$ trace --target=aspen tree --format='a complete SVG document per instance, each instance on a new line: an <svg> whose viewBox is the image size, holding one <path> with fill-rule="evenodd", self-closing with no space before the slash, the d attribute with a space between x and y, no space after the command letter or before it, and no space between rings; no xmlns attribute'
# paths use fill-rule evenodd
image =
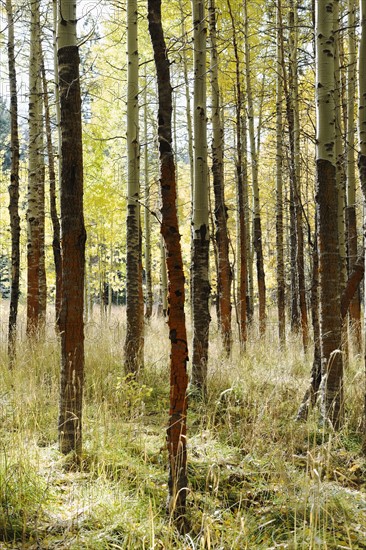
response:
<svg viewBox="0 0 366 550"><path fill-rule="evenodd" d="M297 262L297 238L296 223L295 192L294 179L297 173L295 169L295 158L294 121L293 98L289 84L288 70L285 61L285 53L283 30L282 11L280 8L277 12L279 20L279 25L282 30L278 36L280 41L282 70L281 68L283 88L286 104L286 114L289 130L290 162L290 177L289 226L289 246L291 271L290 276L291 297L290 302L290 320L292 332L298 332L300 325L300 314L298 284L298 271L295 267ZM292 62L289 68L294 73ZM290 59L293 60L293 55L290 55ZM294 49L292 43L291 53Z"/></svg>
<svg viewBox="0 0 366 550"><path fill-rule="evenodd" d="M149 170L148 147L148 138L147 123L148 119L147 86L147 82L146 69L145 72L144 104L144 185L144 214L145 236L145 269L146 291L146 302L145 315L146 319L151 319L153 303L152 284L151 261L151 234L150 193Z"/></svg>
<svg viewBox="0 0 366 550"><path fill-rule="evenodd" d="M211 81L212 127L212 163L213 185L215 201L215 223L216 231L215 236L217 252L217 297L219 309L219 320L224 349L230 355L232 341L231 326L231 294L232 272L229 259L229 246L227 224L227 211L224 194L223 137L223 131L220 114L220 91L218 81L218 58L216 32L216 11L215 0L209 0L209 16L211 51L210 68ZM246 309L246 286L243 290L243 308ZM240 120L239 122L239 133L240 131Z"/></svg>
<svg viewBox="0 0 366 550"><path fill-rule="evenodd" d="M317 179L318 233L320 289L320 333L322 364L322 406L324 418L329 419L335 428L341 426L343 415L343 364L341 350L341 337L342 329L340 291L339 287L340 277L339 249L337 219L337 202L335 141L334 68L334 2L327 0L317 0L315 32L316 36L316 91L317 125L316 167Z"/></svg>
<svg viewBox="0 0 366 550"><path fill-rule="evenodd" d="M11 133L10 137L11 143L11 166L9 192L9 209L11 236L11 287L9 311L8 340L8 354L11 367L15 358L16 348L17 320L19 299L20 261L20 227L19 204L19 151L18 114L17 79L16 70L14 44L14 23L12 1L6 0L6 7L8 27L8 41L7 45L8 53L9 82L10 96L10 103Z"/></svg>
<svg viewBox="0 0 366 550"><path fill-rule="evenodd" d="M359 81L359 103L358 122L359 144L358 167L359 169L360 181L364 199L366 202L366 0L360 0L360 18L361 36L359 46L359 57L358 61ZM363 447L365 453L366 451L366 390L365 393L364 427L364 440ZM365 366L366 364L366 350L365 352ZM365 291L366 289L366 279L365 281ZM364 261L366 262L366 256Z"/></svg>
<svg viewBox="0 0 366 550"><path fill-rule="evenodd" d="M209 301L210 289L208 268L209 260L209 226L208 203L207 144L206 97L206 25L204 0L192 0L193 25L194 33L194 184L192 229L193 235L192 278L193 333L192 383L202 394L206 394L210 314L209 309Z"/></svg>
<svg viewBox="0 0 366 550"><path fill-rule="evenodd" d="M361 188L366 201L366 0L360 0L360 19L361 35L359 47L359 57L358 61L359 79L359 96L358 119L359 147L358 164L359 169Z"/></svg>
<svg viewBox="0 0 366 550"><path fill-rule="evenodd" d="M62 158L60 183L61 191L61 216L62 280L60 322L61 348L61 376L58 433L60 451L65 454L74 451L76 460L80 459L82 448L82 409L84 374L84 325L83 314L85 259L85 246L86 236L83 213L83 173L81 103L79 69L79 54L76 31L76 3L68 0L60 0L58 18L58 58L59 80L61 145L61 154Z"/></svg>
<svg viewBox="0 0 366 550"><path fill-rule="evenodd" d="M43 97L45 117L45 125L47 149L49 180L49 190L50 210L53 232L52 246L56 278L55 287L55 311L56 327L58 326L61 306L61 285L62 281L61 260L60 226L60 222L58 217L56 203L56 174L54 150L52 140L51 119L48 92L48 87L41 45L41 69L43 89Z"/></svg>
<svg viewBox="0 0 366 550"><path fill-rule="evenodd" d="M291 182L294 204L295 225L296 237L296 263L292 265L294 270L296 264L298 289L297 288L302 336L304 350L306 351L308 346L308 324L306 298L305 268L304 251L303 220L301 198L301 177L300 154L300 134L299 111L298 84L298 13L293 0L290 0L289 22L290 32L290 38L289 42L290 48L288 105L290 139L291 175Z"/></svg>
<svg viewBox="0 0 366 550"><path fill-rule="evenodd" d="M347 118L346 141L346 163L347 185L347 203L346 214L348 245L348 273L350 274L357 257L357 226L356 207L355 140L355 102L354 100L356 93L356 0L349 0L348 5L347 29L348 39L348 55L347 78ZM357 349L360 353L362 339L361 334L361 325L360 296L358 291L350 305L350 314L351 326L354 332Z"/></svg>
<svg viewBox="0 0 366 550"><path fill-rule="evenodd" d="M346 284L347 277L346 252L346 237L345 212L346 208L344 159L343 138L344 133L341 107L342 99L342 95L341 91L342 85L342 73L340 65L340 53L342 49L342 41L341 30L339 27L339 0L334 0L334 36L335 40L334 44L335 52L335 81L334 94L335 116L335 147L336 175L338 198L338 226L339 250L341 266L341 270L340 289L343 290Z"/></svg>
<svg viewBox="0 0 366 550"><path fill-rule="evenodd" d="M126 374L137 374L142 367L143 357L143 325L142 292L140 208L139 202L140 194L140 173L139 116L138 94L139 86L138 26L137 0L127 0L127 57L128 61L127 78L127 218L126 222L127 230L126 242L127 248L126 273L126 288L127 296L126 305L127 327L124 349L125 358L124 358Z"/></svg>
<svg viewBox="0 0 366 550"><path fill-rule="evenodd" d="M254 309L254 286L253 263L254 254L252 234L252 229L250 221L250 214L251 210L249 205L248 162L247 154L248 150L248 123L246 113L243 113L241 118L242 170L241 169L243 186L239 194L239 188L237 191L238 196L239 224L243 224L238 233L238 237L244 241L238 243L241 248L240 257L243 264L240 268L241 285L246 285L246 316L248 325L253 321ZM245 98L243 93L243 102L245 107Z"/></svg>
<svg viewBox="0 0 366 550"><path fill-rule="evenodd" d="M345 88L344 75L341 65L340 57L343 50L343 34L340 25L340 4L339 0L334 0L334 15L333 19L334 29L334 50L335 54L334 59L335 80L334 93L335 117L335 151L336 173L336 179L338 198L338 239L340 266L340 292L342 293L346 285L347 279L347 243L346 210L346 181L345 162L346 158L344 142L347 115L346 110L346 106L342 105ZM346 322L343 326L342 350L344 355L344 362L347 362L349 353L348 338L347 324Z"/></svg>
<svg viewBox="0 0 366 550"><path fill-rule="evenodd" d="M165 243L169 284L169 311L168 316L169 336L171 345L170 364L170 415L167 436L169 459L169 488L168 511L175 521L179 530L184 532L187 528L186 513L187 481L187 453L186 430L187 402L186 393L188 381L187 370L188 353L184 306L185 297L183 265L177 215L176 174L172 142L172 90L170 76L170 68L161 20L161 0L148 0L148 12L149 30L153 46L157 77L159 102L158 113L158 128L162 205L161 212L162 216L161 231Z"/></svg>
<svg viewBox="0 0 366 550"><path fill-rule="evenodd" d="M29 66L29 147L28 170L27 215L27 334L30 335L38 333L45 321L46 297L45 263L44 250L44 174L42 104L41 97L40 52L40 0L33 0L30 5L31 11L31 22L30 26L31 32Z"/></svg>
<svg viewBox="0 0 366 550"><path fill-rule="evenodd" d="M253 197L253 240L256 256L257 278L259 306L259 330L261 335L265 334L266 326L266 292L263 256L260 204L258 178L258 158L256 140L254 125L254 110L252 89L251 68L249 36L249 25L247 5L247 0L244 0L244 35L245 57L245 69L247 92L248 115L249 135L251 158Z"/></svg>
<svg viewBox="0 0 366 550"><path fill-rule="evenodd" d="M247 269L247 245L246 222L248 217L246 210L247 203L245 199L247 183L246 159L243 159L243 150L242 139L244 138L246 144L246 136L243 131L243 97L241 81L241 70L237 39L236 24L233 14L230 1L227 0L228 9L231 21L235 62L236 116L235 128L236 144L236 193L238 201L237 218L237 275L237 294L239 330L239 338L242 349L244 349L247 341L247 293L248 287L247 280L248 276Z"/></svg>
<svg viewBox="0 0 366 550"><path fill-rule="evenodd" d="M181 51L185 90L186 110L187 129L188 147L188 152L190 171L191 197L191 201L193 198L194 174L193 137L192 112L191 105L191 94L189 82L189 72L187 55L186 30L184 20L183 4L182 0L179 0L180 11L181 15L181 33L185 40L184 46Z"/></svg>
<svg viewBox="0 0 366 550"><path fill-rule="evenodd" d="M366 0L360 0L360 19L361 35L359 49L358 69L359 73L359 96L358 119L359 149L358 164L361 187L365 199L366 201Z"/></svg>
<svg viewBox="0 0 366 550"><path fill-rule="evenodd" d="M282 35L283 31L281 12L282 8L281 1L278 0L277 7L277 40L276 44L277 60L276 99L276 243L277 265L277 301L279 341L282 346L285 344L285 278L284 255L283 230L283 182L282 178L283 164L283 119L282 115L283 105L283 78L282 74L283 60Z"/></svg>

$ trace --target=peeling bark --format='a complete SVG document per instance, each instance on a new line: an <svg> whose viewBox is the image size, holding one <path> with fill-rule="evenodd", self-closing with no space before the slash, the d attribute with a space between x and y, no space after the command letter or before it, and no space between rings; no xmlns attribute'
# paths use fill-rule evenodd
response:
<svg viewBox="0 0 366 550"><path fill-rule="evenodd" d="M165 243L169 288L168 298L169 306L168 317L169 335L171 347L170 362L170 416L167 434L167 442L169 457L169 484L168 511L175 521L178 528L183 533L188 527L186 516L187 480L187 451L186 432L187 400L186 393L188 382L187 369L188 353L184 306L185 298L185 282L178 224L176 201L176 175L172 143L171 121L172 117L172 91L169 64L161 19L161 0L148 0L148 12L149 30L153 47L157 75L159 104L158 115L158 128L162 205L161 212L162 216L161 231Z"/></svg>

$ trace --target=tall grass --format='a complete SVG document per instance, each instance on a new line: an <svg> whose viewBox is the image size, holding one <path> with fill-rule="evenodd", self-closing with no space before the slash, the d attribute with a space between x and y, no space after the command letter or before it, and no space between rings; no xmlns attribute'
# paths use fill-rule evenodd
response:
<svg viewBox="0 0 366 550"><path fill-rule="evenodd" d="M208 396L205 403L191 399L189 405L189 499L188 512L191 530L185 537L179 537L166 514L167 476L166 428L169 394L169 347L165 319L153 318L146 328L145 368L138 383L124 376L123 367L124 317L117 309L111 319L91 319L86 330L86 363L83 464L80 471L71 470L67 459L57 451L57 427L59 376L59 346L50 329L46 343L21 341L14 371L8 371L4 334L1 342L0 442L0 548L79 549L259 549L282 548L299 549L366 548L366 503L364 498L366 463L361 453L362 383L363 367L359 358L351 358L346 374L346 422L339 434L319 425L317 411L313 411L306 423L296 423L294 419L309 379L311 356L304 356L300 341L292 336L285 350L279 350L274 327L268 330L267 338L259 340L253 330L245 355L240 355L236 342L231 359L225 356L214 323L211 332Z"/></svg>

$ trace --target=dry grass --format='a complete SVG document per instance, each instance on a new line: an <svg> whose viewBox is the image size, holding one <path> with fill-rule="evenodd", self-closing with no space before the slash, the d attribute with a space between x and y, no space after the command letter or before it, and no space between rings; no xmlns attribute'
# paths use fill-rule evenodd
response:
<svg viewBox="0 0 366 550"><path fill-rule="evenodd" d="M312 356L304 357L298 339L292 338L285 350L279 351L273 326L264 341L252 335L245 354L240 356L236 343L230 360L223 355L219 338L214 326L211 331L208 399L204 404L191 399L189 407L189 518L192 530L184 537L178 536L165 513L167 486L167 456L165 445L169 387L169 349L166 324L163 319L153 318L146 330L145 369L139 384L131 383L123 374L124 319L120 312L114 312L112 319L90 321L87 330L83 469L78 472L69 471L67 460L57 450L58 367L59 357L57 341L52 335L42 344L21 342L15 372L8 372L3 333L1 350L0 431L0 548L37 549L251 549L287 548L292 549L366 549L366 504L364 496L366 464L361 452L360 424L362 416L363 367L360 359L352 358L346 374L347 405L345 426L339 434L319 427L315 410L306 424L297 424L294 418L309 378Z"/></svg>

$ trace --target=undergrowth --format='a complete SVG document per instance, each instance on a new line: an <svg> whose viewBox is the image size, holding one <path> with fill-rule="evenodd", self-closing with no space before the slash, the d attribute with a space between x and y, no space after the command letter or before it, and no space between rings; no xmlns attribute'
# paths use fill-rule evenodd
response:
<svg viewBox="0 0 366 550"><path fill-rule="evenodd" d="M211 332L208 396L205 403L190 398L188 422L189 533L180 537L166 515L167 473L166 429L169 394L169 348L166 322L154 317L146 328L146 349L144 370L138 383L123 374L124 321L116 313L111 319L87 324L83 459L80 471L70 469L69 460L57 450L57 426L59 379L59 345L51 334L45 343L21 341L13 372L8 369L4 334L1 345L0 432L0 548L97 550L118 549L297 549L366 549L366 507L365 494L366 462L361 450L363 367L360 359L352 356L346 372L346 418L344 427L337 433L320 425L316 409L305 424L294 420L309 379L312 358L303 354L300 341L293 337L284 350L279 350L275 336L269 330L265 342L252 335L244 355L240 356L236 343L230 359L223 354L219 336L213 325Z"/></svg>

